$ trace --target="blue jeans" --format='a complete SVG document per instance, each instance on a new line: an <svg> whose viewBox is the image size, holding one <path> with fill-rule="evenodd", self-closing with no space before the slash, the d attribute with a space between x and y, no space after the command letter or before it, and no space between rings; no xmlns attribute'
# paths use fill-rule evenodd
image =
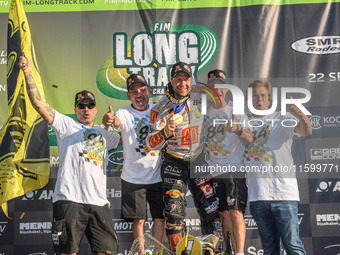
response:
<svg viewBox="0 0 340 255"><path fill-rule="evenodd" d="M255 202L250 202L250 211L253 217L256 222L264 251L264 255L281 255L281 240L288 255L306 255L306 252L303 246L299 235L298 212L298 201L257 201Z"/></svg>

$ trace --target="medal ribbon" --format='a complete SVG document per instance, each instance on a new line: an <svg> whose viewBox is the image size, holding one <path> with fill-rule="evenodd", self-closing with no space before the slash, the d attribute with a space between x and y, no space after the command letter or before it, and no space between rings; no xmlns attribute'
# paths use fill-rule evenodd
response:
<svg viewBox="0 0 340 255"><path fill-rule="evenodd" d="M188 97L181 105L177 106L177 104L173 102L173 110L174 114L176 114L180 112L184 107L188 99Z"/></svg>

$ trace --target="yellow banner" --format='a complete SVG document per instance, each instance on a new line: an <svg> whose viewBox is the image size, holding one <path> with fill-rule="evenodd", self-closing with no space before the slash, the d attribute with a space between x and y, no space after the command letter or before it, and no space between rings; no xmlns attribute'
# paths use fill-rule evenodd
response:
<svg viewBox="0 0 340 255"><path fill-rule="evenodd" d="M30 31L26 16L22 5L21 0L12 0L10 8L8 23L7 75L8 95L8 105L9 117L0 134L0 205L8 218L7 202L8 200L21 196L30 191L44 187L49 181L50 164L49 155L49 141L48 128L46 124L32 106L29 100L26 89L26 84L23 72L19 69L18 64L19 57L23 52L27 56L32 64L32 74L38 89L43 100L45 100L41 79L36 59Z"/></svg>

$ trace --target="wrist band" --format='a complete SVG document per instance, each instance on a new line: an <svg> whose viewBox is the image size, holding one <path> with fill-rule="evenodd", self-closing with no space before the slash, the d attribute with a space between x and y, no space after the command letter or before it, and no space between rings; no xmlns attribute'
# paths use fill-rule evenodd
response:
<svg viewBox="0 0 340 255"><path fill-rule="evenodd" d="M114 127L116 119L114 115L113 119L113 123L112 121L111 127Z"/></svg>
<svg viewBox="0 0 340 255"><path fill-rule="evenodd" d="M235 132L237 136L241 136L243 132L243 128L239 125L240 129L239 130Z"/></svg>
<svg viewBox="0 0 340 255"><path fill-rule="evenodd" d="M24 75L31 74L32 72L33 71L29 71L25 72L24 70Z"/></svg>

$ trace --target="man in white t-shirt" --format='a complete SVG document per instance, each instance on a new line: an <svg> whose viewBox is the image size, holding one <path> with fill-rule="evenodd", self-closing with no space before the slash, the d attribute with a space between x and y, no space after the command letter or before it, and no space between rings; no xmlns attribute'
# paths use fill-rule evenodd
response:
<svg viewBox="0 0 340 255"><path fill-rule="evenodd" d="M94 252L100 255L111 254L117 254L118 248L118 242L109 208L110 204L106 194L106 166L108 162L108 150L116 148L119 142L119 135L94 125L97 109L94 95L90 92L85 90L75 94L75 112L78 121L59 113L48 104L43 102L33 79L30 63L26 56L20 56L19 66L24 72L29 98L33 106L46 122L56 133L59 151L59 167L53 200L53 215L52 238L55 249L65 255L74 255L79 252L79 245L85 233Z"/></svg>
<svg viewBox="0 0 340 255"><path fill-rule="evenodd" d="M124 162L121 176L122 184L121 214L122 218L129 220L133 220L133 235L134 240L145 233L145 223L147 216L147 201L149 204L152 217L154 221L153 228L153 236L163 244L165 232L165 222L163 214L164 206L162 195L162 181L160 171L160 161L161 159L159 150L150 150L145 141L150 129L150 111L154 104L149 104L149 99L151 94L151 90L143 76L138 74L132 74L127 79L127 95L131 102L131 104L123 108L118 110L114 113L110 105L109 112L104 115L102 123L106 126L113 126L120 129L123 146L123 152Z"/></svg>
<svg viewBox="0 0 340 255"><path fill-rule="evenodd" d="M298 118L289 113L283 115L279 112L274 112L268 115L253 114L248 117L254 139L252 144L244 148L245 165L247 169L248 190L250 206L250 211L257 224L259 233L264 250L264 254L281 254L281 241L288 254L295 254L302 255L307 254L300 239L299 232L298 207L299 193L297 181L294 170L294 163L291 153L292 139L294 134L301 136L309 136L312 132L311 124L307 116L296 105L291 105L290 109ZM249 85L252 89L252 101L254 109L259 110L268 110L272 99L271 85L269 82L256 80Z"/></svg>
<svg viewBox="0 0 340 255"><path fill-rule="evenodd" d="M243 158L243 149L242 144L251 144L253 139L251 134L246 124L248 120L245 115L233 115L233 102L228 100L226 96L228 92L228 88L215 88L218 96L214 94L215 102L211 101L205 121L204 130L205 151L207 155L207 164L215 170L212 174L216 185L216 195L219 199L219 210L222 223L223 235L227 242L227 232L231 232L233 246L237 255L244 254L244 247L246 235L246 228L243 215L247 204L247 190L245 174L240 173L240 168L244 165ZM217 84L227 84L226 75L224 71L216 69L208 72L208 85L213 87Z"/></svg>

